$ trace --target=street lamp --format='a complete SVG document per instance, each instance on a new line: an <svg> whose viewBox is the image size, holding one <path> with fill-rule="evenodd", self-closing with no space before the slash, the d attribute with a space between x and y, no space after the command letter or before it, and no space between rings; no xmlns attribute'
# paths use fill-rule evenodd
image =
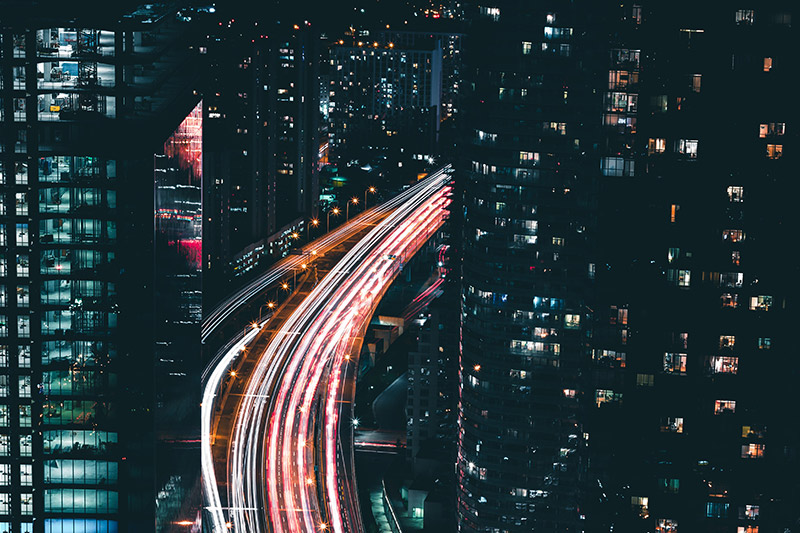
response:
<svg viewBox="0 0 800 533"><path fill-rule="evenodd" d="M264 307L266 307L273 311L276 306L276 303L271 301L267 303L261 306L260 305L259 314L259 323L261 322L262 312Z"/></svg>
<svg viewBox="0 0 800 533"><path fill-rule="evenodd" d="M357 197L353 197L348 201L346 211L346 221L349 221L349 208L350 204L357 205L358 203L358 199Z"/></svg>
<svg viewBox="0 0 800 533"><path fill-rule="evenodd" d="M329 209L327 213L326 232L329 232L329 222L331 213L332 213L337 216L340 212L340 209L337 207L332 208L334 209Z"/></svg>
<svg viewBox="0 0 800 533"><path fill-rule="evenodd" d="M311 226L317 227L319 224L319 220L315 218L310 220L309 224L306 224L306 236L308 242L309 240L309 230L310 226Z"/></svg>
<svg viewBox="0 0 800 533"><path fill-rule="evenodd" d="M364 201L364 209L366 209L367 205L367 193L373 193L373 195L376 191L376 189L374 186L370 186L369 188L365 190Z"/></svg>

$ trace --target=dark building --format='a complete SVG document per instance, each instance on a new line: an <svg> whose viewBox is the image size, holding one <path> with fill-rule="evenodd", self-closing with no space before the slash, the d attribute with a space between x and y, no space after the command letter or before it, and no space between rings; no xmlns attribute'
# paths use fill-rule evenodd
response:
<svg viewBox="0 0 800 533"><path fill-rule="evenodd" d="M799 514L798 469L798 426L785 414L799 370L792 356L790 325L797 316L796 262L782 259L784 245L790 241L791 215L797 192L793 127L798 117L791 81L798 66L793 8L778 2L733 6L639 2L607 12L608 28L614 28L606 61L607 86L597 88L603 95L602 177L597 286L590 383L584 393L594 404L587 419L595 495L587 512L587 530L606 530L613 524L625 531L794 532Z"/></svg>
<svg viewBox="0 0 800 533"><path fill-rule="evenodd" d="M794 531L798 518L798 428L786 414L799 368L792 360L789 328L797 315L796 262L780 258L789 237L797 184L793 177L793 123L797 114L790 78L798 67L792 5L771 1L751 9L682 3L645 2L613 4L553 2L545 7L510 1L479 7L468 33L465 144L460 161L464 206L458 514L462 531L735 531L739 533Z"/></svg>
<svg viewBox="0 0 800 533"><path fill-rule="evenodd" d="M581 531L581 492L586 480L586 441L579 395L591 324L587 318L595 269L591 257L598 169L593 153L599 122L590 58L597 45L582 30L592 18L587 7L561 1L536 6L524 1L504 1L475 9L468 36L464 136L459 176L464 192L462 312L458 454L458 519L461 532Z"/></svg>
<svg viewBox="0 0 800 533"><path fill-rule="evenodd" d="M196 430L198 409L201 229L202 125L198 96L193 91L196 51L190 48L193 26L189 14L163 4L98 6L77 3L62 16L52 3L4 3L0 35L0 344L0 530L12 532L66 532L168 531L176 519L194 519L199 509L182 508L182 496L192 483L196 462L176 452L168 443Z"/></svg>
<svg viewBox="0 0 800 533"><path fill-rule="evenodd" d="M214 234L213 246L207 247L207 266L210 270L208 290L223 290L234 277L245 275L260 262L285 255L292 246L291 234L303 231L309 219L317 217L319 195L317 169L320 147L320 36L309 23L294 24L266 19L257 20L235 9L215 13L217 23L207 37L203 51L207 56L209 72L204 96L206 128L207 211L212 214L208 228Z"/></svg>
<svg viewBox="0 0 800 533"><path fill-rule="evenodd" d="M408 39L402 44L389 40L395 35L385 34L380 42L371 39L368 30L362 30L333 44L330 50L331 62L329 114L330 118L329 139L331 150L337 158L354 159L396 145L407 153L424 155L435 153L441 115L443 40L428 36L424 39Z"/></svg>

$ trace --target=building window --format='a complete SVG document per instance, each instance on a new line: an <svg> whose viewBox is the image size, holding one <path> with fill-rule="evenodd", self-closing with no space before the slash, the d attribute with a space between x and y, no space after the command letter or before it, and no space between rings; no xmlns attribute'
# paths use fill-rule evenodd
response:
<svg viewBox="0 0 800 533"><path fill-rule="evenodd" d="M668 280L674 285L679 287L686 288L690 287L691 271L683 269L667 269L667 276Z"/></svg>
<svg viewBox="0 0 800 533"><path fill-rule="evenodd" d="M741 457L749 459L755 459L763 457L765 445L761 444L751 444L742 444L741 451Z"/></svg>
<svg viewBox="0 0 800 533"><path fill-rule="evenodd" d="M760 507L757 505L747 505L739 508L739 519L746 520L754 520L758 519Z"/></svg>
<svg viewBox="0 0 800 533"><path fill-rule="evenodd" d="M706 511L706 518L727 518L728 515L729 505L728 503L720 502L707 502Z"/></svg>
<svg viewBox="0 0 800 533"><path fill-rule="evenodd" d="M687 354L681 353L665 353L663 360L663 369L665 373L671 374L686 375Z"/></svg>
<svg viewBox="0 0 800 533"><path fill-rule="evenodd" d="M601 159L601 171L604 176L614 176L618 177L625 176L634 176L634 160L625 160L620 157L605 157Z"/></svg>
<svg viewBox="0 0 800 533"><path fill-rule="evenodd" d="M665 417L661 419L661 432L683 433L684 427L684 419L681 417Z"/></svg>
<svg viewBox="0 0 800 533"><path fill-rule="evenodd" d="M708 364L708 369L711 374L736 374L738 370L738 357L730 356L711 356L707 358Z"/></svg>
<svg viewBox="0 0 800 533"><path fill-rule="evenodd" d="M677 521L670 519L657 519L655 533L677 533L678 529L678 525Z"/></svg>
<svg viewBox="0 0 800 533"><path fill-rule="evenodd" d="M522 54L527 55L531 54L532 48L532 42L528 42L524 41L522 43Z"/></svg>
<svg viewBox="0 0 800 533"><path fill-rule="evenodd" d="M770 310L773 304L773 300L772 296L768 295L760 295L751 297L750 304L750 310L761 310L766 311Z"/></svg>
<svg viewBox="0 0 800 533"><path fill-rule="evenodd" d="M740 242L745 240L745 235L743 230L737 229L727 229L722 231L722 239L732 242Z"/></svg>
<svg viewBox="0 0 800 533"><path fill-rule="evenodd" d="M622 393L618 393L612 390L597 389L595 394L596 404L598 408L603 404L622 404Z"/></svg>
<svg viewBox="0 0 800 533"><path fill-rule="evenodd" d="M661 153L665 152L666 144L666 139L662 138L649 138L648 143L648 155L651 155L655 153Z"/></svg>
<svg viewBox="0 0 800 533"><path fill-rule="evenodd" d="M529 164L538 164L539 160L539 154L534 152L520 151L519 154L519 158L520 164L528 163Z"/></svg>
<svg viewBox="0 0 800 533"><path fill-rule="evenodd" d="M737 529L737 533L759 533L759 526L755 525L749 525L747 526L738 526Z"/></svg>
<svg viewBox="0 0 800 533"><path fill-rule="evenodd" d="M785 123L779 122L774 122L772 123L761 123L759 126L759 138L764 138L774 136L784 136L786 127Z"/></svg>
<svg viewBox="0 0 800 533"><path fill-rule="evenodd" d="M782 151L783 147L782 144L767 144L766 155L768 159L780 159L782 155Z"/></svg>
<svg viewBox="0 0 800 533"><path fill-rule="evenodd" d="M678 154L686 156L688 158L693 159L697 158L698 146L698 140L686 139L678 139L675 144L675 149Z"/></svg>
<svg viewBox="0 0 800 533"><path fill-rule="evenodd" d="M735 20L737 25L752 25L754 22L754 10L750 9L741 9L736 11Z"/></svg>
<svg viewBox="0 0 800 533"><path fill-rule="evenodd" d="M677 204L671 204L670 211L670 221L671 223L675 223L677 219L677 213L681 207Z"/></svg>
<svg viewBox="0 0 800 533"><path fill-rule="evenodd" d="M736 406L736 400L715 400L714 410L714 414L717 415L727 413L734 413Z"/></svg>
<svg viewBox="0 0 800 533"><path fill-rule="evenodd" d="M643 497L631 496L631 505L633 512L637 514L641 518L646 520L649 516L649 497Z"/></svg>
<svg viewBox="0 0 800 533"><path fill-rule="evenodd" d="M701 89L701 85L702 75L700 74L693 74L691 78L691 88L693 92L698 93L699 93Z"/></svg>
<svg viewBox="0 0 800 533"><path fill-rule="evenodd" d="M758 349L770 349L771 347L771 338L765 337L761 337L759 338L758 339Z"/></svg>
<svg viewBox="0 0 800 533"><path fill-rule="evenodd" d="M652 374L636 374L636 387L652 387L655 376Z"/></svg>
<svg viewBox="0 0 800 533"><path fill-rule="evenodd" d="M727 349L731 350L735 347L736 337L732 335L719 335L719 347L722 351L722 349Z"/></svg>
<svg viewBox="0 0 800 533"><path fill-rule="evenodd" d="M680 480L673 478L658 478L658 485L663 492L675 494L679 493Z"/></svg>
<svg viewBox="0 0 800 533"><path fill-rule="evenodd" d="M773 59L770 57L765 57L763 61L763 71L765 72L769 72L773 66Z"/></svg>
<svg viewBox="0 0 800 533"><path fill-rule="evenodd" d="M727 191L729 201L734 202L743 202L743 186L728 186Z"/></svg>

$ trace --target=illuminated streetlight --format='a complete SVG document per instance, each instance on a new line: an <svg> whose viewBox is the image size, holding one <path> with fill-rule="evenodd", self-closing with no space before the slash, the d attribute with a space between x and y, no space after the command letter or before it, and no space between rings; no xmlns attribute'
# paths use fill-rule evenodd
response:
<svg viewBox="0 0 800 533"><path fill-rule="evenodd" d="M353 197L348 201L346 209L346 221L349 221L349 208L350 204L357 205L358 203L358 199L357 197Z"/></svg>
<svg viewBox="0 0 800 533"><path fill-rule="evenodd" d="M310 226L311 226L317 227L319 224L319 220L315 218L316 219L311 219L307 225L306 223L306 240L309 241L309 236Z"/></svg>
<svg viewBox="0 0 800 533"><path fill-rule="evenodd" d="M326 228L326 232L330 231L329 230L329 227L330 215L333 214L336 216L338 216L340 212L340 210L337 206L333 208L328 210L327 215Z"/></svg>
<svg viewBox="0 0 800 533"><path fill-rule="evenodd" d="M367 193L373 193L373 195L376 191L376 189L374 186L370 186L369 188L365 190L364 197L364 209L366 209L367 205Z"/></svg>

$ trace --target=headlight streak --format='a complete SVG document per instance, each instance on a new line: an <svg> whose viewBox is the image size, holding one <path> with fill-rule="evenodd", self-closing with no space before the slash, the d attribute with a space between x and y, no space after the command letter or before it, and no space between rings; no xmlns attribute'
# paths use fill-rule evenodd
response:
<svg viewBox="0 0 800 533"><path fill-rule="evenodd" d="M347 505L348 524L358 520L357 501L339 502L337 447L342 375L356 336L364 328L381 296L399 269L399 261L385 259L390 254L407 259L441 226L447 201L446 168L427 178L397 197L392 212L351 249L337 265L297 307L261 354L249 378L236 418L230 445L228 476L229 516L235 531L314 532L322 521L334 532L344 532L346 528L341 504ZM212 384L218 385L233 358L226 354L215 367L204 393L203 412L203 481L213 531L226 531L226 518L220 506L211 456L210 433L214 394L207 398ZM322 427L321 449L323 464L314 466L320 449L313 445L314 427ZM240 305L248 300L268 276L264 276L238 297ZM252 332L241 343L250 342L256 333ZM294 261L300 263L304 258L295 256ZM221 305L218 316L226 312Z"/></svg>

